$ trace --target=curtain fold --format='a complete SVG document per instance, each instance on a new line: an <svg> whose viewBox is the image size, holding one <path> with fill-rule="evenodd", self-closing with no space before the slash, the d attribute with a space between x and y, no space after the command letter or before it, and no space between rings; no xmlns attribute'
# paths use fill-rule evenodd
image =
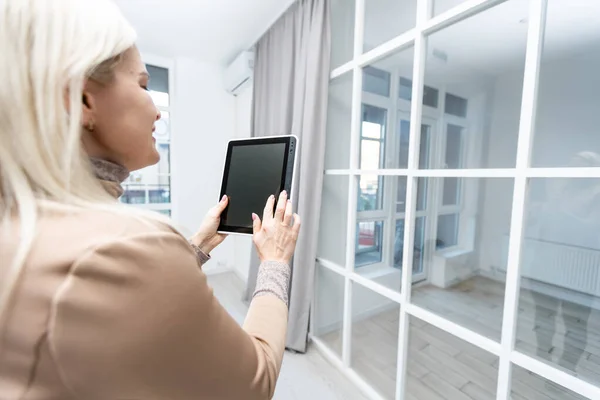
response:
<svg viewBox="0 0 600 400"><path fill-rule="evenodd" d="M305 353L306 347L316 258L325 150L325 136L330 65L330 49L331 45L329 0L299 0L281 17L256 45L254 77L254 88L252 118L252 136L295 135L300 139L297 154L299 160L296 172L296 189L292 201L303 220L303 224L293 263L290 294L289 323L286 348ZM249 300L254 290L259 263L257 254L253 251L245 299Z"/></svg>

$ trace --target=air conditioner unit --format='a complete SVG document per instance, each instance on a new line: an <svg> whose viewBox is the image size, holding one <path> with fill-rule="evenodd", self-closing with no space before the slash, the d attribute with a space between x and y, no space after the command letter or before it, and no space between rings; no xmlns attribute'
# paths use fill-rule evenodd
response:
<svg viewBox="0 0 600 400"><path fill-rule="evenodd" d="M244 51L228 66L224 73L224 79L225 89L230 93L236 96L247 87L251 84L253 78L254 62L254 51Z"/></svg>

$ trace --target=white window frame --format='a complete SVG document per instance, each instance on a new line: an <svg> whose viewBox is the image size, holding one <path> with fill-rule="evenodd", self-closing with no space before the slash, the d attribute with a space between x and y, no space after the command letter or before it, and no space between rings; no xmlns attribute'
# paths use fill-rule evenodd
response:
<svg viewBox="0 0 600 400"><path fill-rule="evenodd" d="M319 267L329 269L344 278L345 283L342 336L343 340L341 359L311 332L310 336L320 351L371 398L382 399L378 392L351 368L352 334L352 284L360 284L400 305L396 390L396 400L405 399L409 318L417 318L499 357L499 370L496 399L510 400L512 366L516 365L562 386L575 393L588 398L600 398L600 388L550 365L539 361L518 351L515 346L520 283L520 264L527 181L531 178L600 178L600 168L532 168L530 164L541 60L548 0L530 0L525 68L521 106L516 168L451 170L445 169L419 170L417 156L414 151L409 152L408 168L365 171L358 169L358 153L361 105L363 101L362 84L362 68L394 52L414 46L413 83L413 99L422 99L426 56L426 36L441 29L475 15L507 0L466 0L449 10L431 18L434 0L417 0L417 23L416 27L363 54L365 0L355 0L354 56L352 60L332 71L331 80L351 72L353 77L350 155L350 168L326 170L325 174L345 177L349 180L346 243L346 265L339 265L324 259L318 259ZM501 341L497 342L411 303L412 272L409 268L413 252L415 219L416 185L418 177L442 178L446 177L465 178L510 178L514 180L514 187ZM376 174L384 176L407 176L407 195L401 293L396 292L361 275L354 268L354 249L358 177L365 174ZM422 116L427 114L421 101L413 101L410 108L411 124L409 148L418 149ZM318 304L313 302L312 313Z"/></svg>
<svg viewBox="0 0 600 400"><path fill-rule="evenodd" d="M364 276L379 276L385 272L394 273L394 257L396 221L405 219L405 212L395 212L397 201L397 180L387 179L380 194L382 198L382 209L357 212L356 223L367 222L383 222L382 261L356 266ZM438 218L443 215L458 215L456 243L433 251L443 254L472 249L474 244L474 237L468 236L469 230L465 228L469 221L462 216L465 186L459 179L458 203L451 205L443 205L443 179L428 180L425 196L427 202L425 210L416 210L416 217L426 217L425 237L437 238ZM410 101L400 98L398 90L400 78L410 79L394 71L385 71L390 73L390 98L380 95L364 91L362 93L361 108L366 105L386 110L387 119L384 138L380 141L384 147L383 159L380 164L384 163L386 167L396 165L397 157L400 152L400 144L398 131L400 119L410 121ZM470 137L468 131L470 125L467 117L459 117L445 113L445 97L448 92L443 88L432 87L438 91L438 108L423 105L423 117L421 123L430 126L429 139L428 167L442 169L447 167L444 162L447 136L446 129L449 124L461 127L463 135L461 150L461 165L464 165L468 150ZM413 283L427 278L426 262L424 263L422 272L413 275ZM361 128L359 143L362 145L362 140L378 140L363 137ZM354 245L358 253L358 242ZM363 122L361 117L361 127Z"/></svg>

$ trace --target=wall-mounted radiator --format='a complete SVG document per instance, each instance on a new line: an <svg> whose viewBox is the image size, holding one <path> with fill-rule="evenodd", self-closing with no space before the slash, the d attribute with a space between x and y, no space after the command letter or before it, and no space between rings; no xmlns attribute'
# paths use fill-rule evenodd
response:
<svg viewBox="0 0 600 400"><path fill-rule="evenodd" d="M596 296L600 296L600 250L586 248L526 238L522 248L522 255L521 276L553 285ZM503 258L500 270L506 272L508 253L508 236L506 235L503 241Z"/></svg>

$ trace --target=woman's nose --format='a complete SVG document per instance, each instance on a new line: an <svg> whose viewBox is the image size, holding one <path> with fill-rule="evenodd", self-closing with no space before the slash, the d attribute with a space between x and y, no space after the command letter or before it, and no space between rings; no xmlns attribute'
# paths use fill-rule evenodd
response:
<svg viewBox="0 0 600 400"><path fill-rule="evenodd" d="M157 121L161 119L161 111L157 109L156 121Z"/></svg>

